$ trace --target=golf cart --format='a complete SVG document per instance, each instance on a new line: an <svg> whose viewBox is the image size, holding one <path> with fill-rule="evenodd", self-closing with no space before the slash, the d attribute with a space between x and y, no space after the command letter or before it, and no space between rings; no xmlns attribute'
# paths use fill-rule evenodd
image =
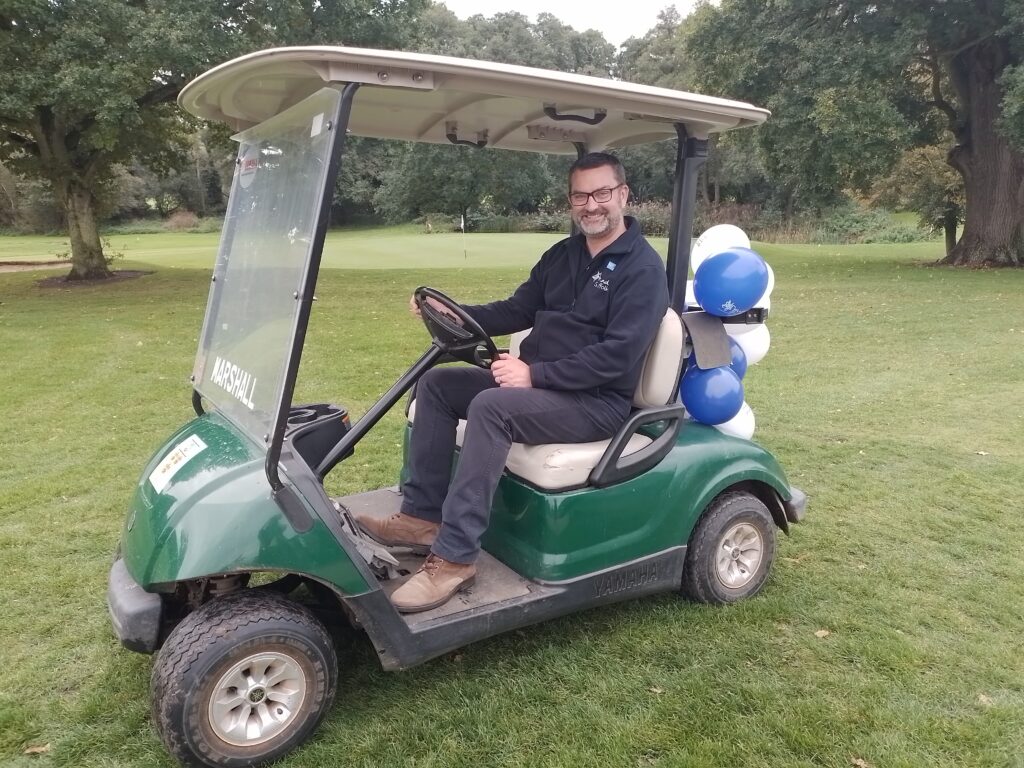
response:
<svg viewBox="0 0 1024 768"><path fill-rule="evenodd" d="M280 757L311 735L334 699L337 678L335 649L324 623L341 616L366 634L385 670L402 670L480 639L585 608L661 592L681 592L698 601L727 604L761 590L775 554L775 531L802 519L806 497L788 483L776 460L760 446L687 419L676 390L690 344L702 367L730 360L722 321L685 304L697 171L706 158L708 134L761 123L768 113L747 104L597 78L437 56L331 47L305 47L263 51L220 65L184 88L178 103L196 117L226 123L239 133L237 163L192 379L195 418L167 440L143 471L128 513L107 588L114 630L126 648L158 654L152 675L153 719L167 748L184 763L215 766L254 765ZM387 516L400 509L399 486L330 499L323 479L357 449L360 441L432 365L457 361L486 367L498 349L457 303L435 288L416 290L430 341L427 351L353 424L340 404L293 405L292 398L316 285L331 199L347 134L569 155L675 138L678 148L668 266L671 307L646 358L631 417L611 440L579 445L514 445L498 489L474 588L429 611L402 616L388 598L419 564L412 552L383 548L353 525L354 512ZM762 309L729 319L761 323ZM415 402L407 406L406 446L415 416Z"/></svg>

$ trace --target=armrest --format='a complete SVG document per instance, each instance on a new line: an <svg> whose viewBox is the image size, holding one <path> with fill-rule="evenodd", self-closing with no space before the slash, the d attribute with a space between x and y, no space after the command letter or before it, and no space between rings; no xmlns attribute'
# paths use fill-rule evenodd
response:
<svg viewBox="0 0 1024 768"><path fill-rule="evenodd" d="M634 412L613 439L591 473L589 480L590 485L601 487L624 481L643 473L657 464L669 453L675 443L683 422L685 410L679 403L661 407L644 409ZM624 457L622 453L631 438L642 428L661 421L670 422L662 433L643 449Z"/></svg>

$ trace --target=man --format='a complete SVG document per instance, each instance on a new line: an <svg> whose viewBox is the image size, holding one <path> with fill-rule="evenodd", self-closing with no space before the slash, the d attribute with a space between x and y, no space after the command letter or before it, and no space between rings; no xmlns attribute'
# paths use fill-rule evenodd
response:
<svg viewBox="0 0 1024 768"><path fill-rule="evenodd" d="M622 164L612 155L594 152L577 160L569 171L571 215L580 233L558 243L542 256L528 278L508 300L464 308L492 336L533 328L521 346L519 359L503 353L488 370L472 367L435 367L420 379L410 446L409 477L404 486L401 512L383 520L361 515L356 521L370 536L384 545L408 547L429 554L422 568L391 597L402 613L436 608L473 582L481 537L488 525L492 500L512 443L536 444L586 442L610 438L627 419L643 360L668 306L667 279L661 259L641 235L637 221L622 215L629 193ZM468 420L457 470L448 487L458 419ZM420 314L413 300L410 310Z"/></svg>

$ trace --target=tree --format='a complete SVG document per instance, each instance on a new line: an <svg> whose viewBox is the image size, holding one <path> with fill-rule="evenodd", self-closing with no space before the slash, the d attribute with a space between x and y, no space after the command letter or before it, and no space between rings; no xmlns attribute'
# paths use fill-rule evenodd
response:
<svg viewBox="0 0 1024 768"><path fill-rule="evenodd" d="M899 26L889 34L910 37L913 57L904 66L909 77L926 78L930 87L928 103L946 118L946 126L955 141L946 160L963 178L966 197L964 232L956 246L944 258L945 263L976 266L986 264L1024 266L1024 135L1018 130L1020 113L1024 110L1024 95L1018 90L1024 68L1024 3L1019 0L962 0L945 2L911 2L874 6L859 2L843 3L843 9L849 19L878 16L870 21L872 28Z"/></svg>
<svg viewBox="0 0 1024 768"><path fill-rule="evenodd" d="M724 0L720 7L705 6L691 32L689 49L696 62L695 72L702 90L768 107L774 116L756 132L766 171L775 186L777 202L788 219L798 208L819 208L835 204L847 189L864 191L895 162L908 139L909 125L897 105L903 89L897 64L899 52L870 40L844 46L822 32L809 11L824 8L828 0Z"/></svg>
<svg viewBox="0 0 1024 768"><path fill-rule="evenodd" d="M617 69L619 76L628 81L682 90L693 90L695 80L693 62L687 50L687 38L692 27L699 15L706 12L702 6L684 20L673 5L658 13L656 25L640 38L632 37L625 42L618 56Z"/></svg>
<svg viewBox="0 0 1024 768"><path fill-rule="evenodd" d="M691 50L693 33L715 9L701 4L687 17L681 18L677 10L671 6L659 13L657 24L643 36L627 40L618 56L618 73L624 80L680 90L697 90L700 79L697 73L698 63ZM701 170L699 189L705 204L717 204L730 195L746 203L754 189L764 195L764 166L750 132L745 131L723 136L711 136L707 161ZM628 148L621 156L630 169L631 187L639 199L671 199L675 157L674 141L663 144Z"/></svg>
<svg viewBox="0 0 1024 768"><path fill-rule="evenodd" d="M178 0L123 2L117 0L7 0L0 11L0 160L17 172L49 180L66 218L71 244L72 280L109 276L97 228L96 203L112 176L115 165L140 155L149 167L174 166L188 140L188 124L173 102L183 85L213 64L244 51L276 44L325 42L387 46L400 43L413 27L409 22L429 0L349 0L333 3L304 0L237 2Z"/></svg>
<svg viewBox="0 0 1024 768"><path fill-rule="evenodd" d="M405 220L420 213L435 212L464 216L486 204L496 213L509 213L533 210L544 200L552 183L544 155L521 152L510 152L462 146L410 144L399 161L386 171L375 197L375 205L379 213L392 220Z"/></svg>
<svg viewBox="0 0 1024 768"><path fill-rule="evenodd" d="M935 143L936 115L954 140L946 161L962 176L966 197L966 217L963 235L944 261L960 265L1024 265L1024 30L1024 0L903 0L898 3L879 3L868 0L723 0L721 6L707 13L693 36L703 65L698 69L708 86L721 93L766 105L776 114L760 133L768 170L793 198L822 199L845 187L860 190L889 171L904 150Z"/></svg>
<svg viewBox="0 0 1024 768"><path fill-rule="evenodd" d="M915 148L905 153L890 174L879 182L875 199L876 203L918 213L921 226L944 232L947 255L953 252L957 242L957 228L964 220L964 199L962 177L946 162L947 152L941 146Z"/></svg>
<svg viewBox="0 0 1024 768"><path fill-rule="evenodd" d="M381 154L387 151L379 145L361 159L383 168L379 187L372 192L376 211L390 220L402 220L421 213L442 212L456 217L486 207L496 213L528 212L553 199L564 200L565 189L564 172L570 162L540 154L483 150L462 146L428 145L404 145L397 156ZM433 6L421 15L417 30L417 49L426 52L609 77L615 67L615 48L597 31L578 32L550 14L540 13L535 24L519 12L499 13L489 17L477 14L462 22L443 6ZM373 187L371 180L349 177L344 188L336 197L361 195Z"/></svg>
<svg viewBox="0 0 1024 768"><path fill-rule="evenodd" d="M349 222L373 215L380 206L377 202L377 195L389 173L404 157L408 146L402 142L360 137L351 137L346 143L345 153L335 189L332 212L332 223L337 224Z"/></svg>

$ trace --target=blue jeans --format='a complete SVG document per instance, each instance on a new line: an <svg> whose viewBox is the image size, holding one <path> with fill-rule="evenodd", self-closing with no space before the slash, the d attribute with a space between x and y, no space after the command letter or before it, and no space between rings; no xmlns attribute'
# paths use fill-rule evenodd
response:
<svg viewBox="0 0 1024 768"><path fill-rule="evenodd" d="M536 444L586 442L610 438L624 422L628 412L628 404L617 404L592 394L532 388L500 388L486 369L465 367L437 367L427 372L417 384L415 420L410 439L408 478L403 487L402 512L419 518L442 524L431 552L455 563L473 563L480 552L480 540L489 522L492 501L512 443ZM457 423L462 418L468 419L456 474L451 476Z"/></svg>

